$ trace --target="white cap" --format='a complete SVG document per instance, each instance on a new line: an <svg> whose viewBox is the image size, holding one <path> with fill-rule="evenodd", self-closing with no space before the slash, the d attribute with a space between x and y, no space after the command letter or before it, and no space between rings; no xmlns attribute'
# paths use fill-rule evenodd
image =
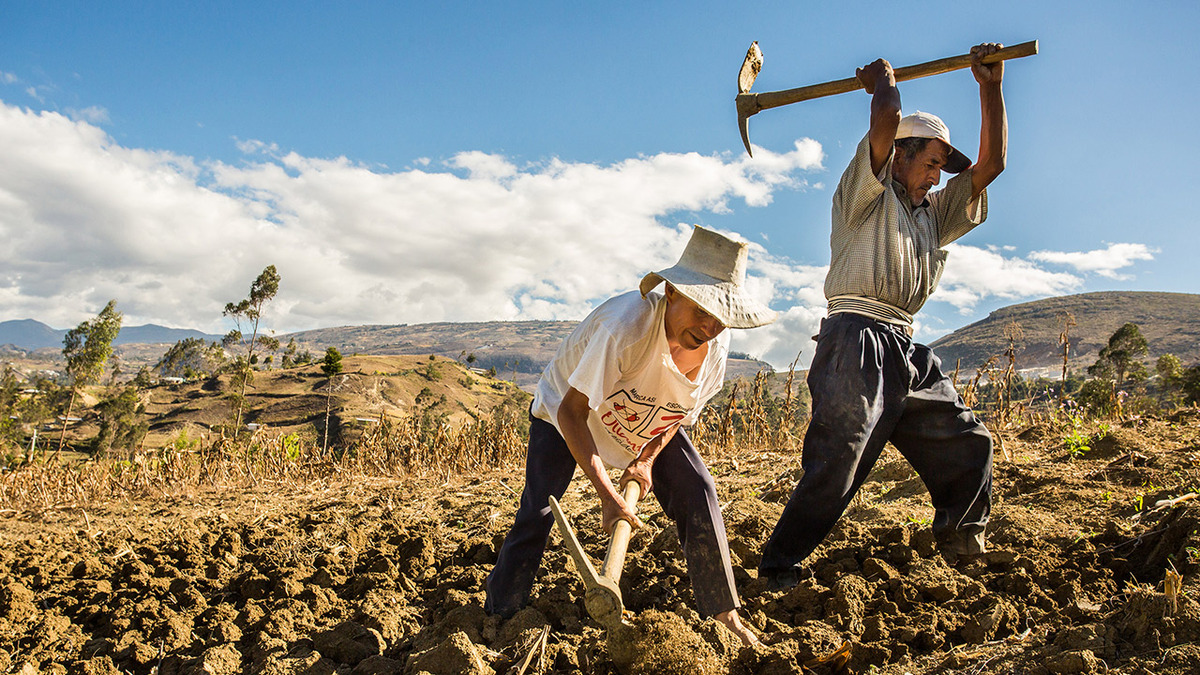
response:
<svg viewBox="0 0 1200 675"><path fill-rule="evenodd" d="M955 148L950 141L950 134L948 128L940 118L933 114L918 111L901 119L896 132L896 139L911 138L930 138L942 140L950 149L950 153L943 170L949 173L959 173L971 166L971 161L966 155Z"/></svg>

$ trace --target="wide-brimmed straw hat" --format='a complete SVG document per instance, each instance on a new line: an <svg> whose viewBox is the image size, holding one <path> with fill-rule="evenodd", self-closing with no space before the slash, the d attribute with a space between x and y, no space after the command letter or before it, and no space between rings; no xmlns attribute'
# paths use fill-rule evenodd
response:
<svg viewBox="0 0 1200 675"><path fill-rule="evenodd" d="M963 153L955 148L950 141L950 134L947 126L938 116L928 113L918 111L902 118L899 123L896 134L896 139L909 138L935 138L944 142L950 148L950 153L943 170L949 173L957 174L968 168L971 164L971 160Z"/></svg>
<svg viewBox="0 0 1200 675"><path fill-rule="evenodd" d="M664 281L669 282L681 294L714 316L725 326L731 328L752 328L768 324L775 320L776 313L749 295L744 288L749 244L732 240L716 232L696 225L691 237L678 263L670 268L647 274L640 283L640 291L644 296Z"/></svg>

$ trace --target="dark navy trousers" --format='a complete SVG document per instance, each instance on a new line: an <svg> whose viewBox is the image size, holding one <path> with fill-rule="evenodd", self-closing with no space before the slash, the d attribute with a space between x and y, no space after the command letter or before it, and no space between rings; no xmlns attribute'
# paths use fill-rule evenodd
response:
<svg viewBox="0 0 1200 675"><path fill-rule="evenodd" d="M700 614L710 616L739 607L725 530L714 482L703 461L681 428L655 460L652 468L653 492L666 514L675 522ZM577 464L562 436L554 426L538 418L531 418L525 485L513 526L503 542L495 567L486 579L485 611L509 617L528 602L553 522L549 501L551 494L560 500L574 475Z"/></svg>
<svg viewBox="0 0 1200 675"><path fill-rule="evenodd" d="M967 408L948 377L941 370L940 361L927 346L914 343L901 328L852 313L838 313L822 321L816 353L807 378L814 412L802 446L803 477L793 492L763 552L759 574L777 574L799 565L828 535L875 464L887 441L891 441L917 472L928 489L935 512L932 526L936 538L961 554L983 552L983 537L991 505L992 438L985 427Z"/></svg>

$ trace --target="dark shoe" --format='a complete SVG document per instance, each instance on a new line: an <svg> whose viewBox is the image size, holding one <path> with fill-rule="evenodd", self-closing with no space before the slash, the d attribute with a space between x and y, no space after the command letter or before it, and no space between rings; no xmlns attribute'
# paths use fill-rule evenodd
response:
<svg viewBox="0 0 1200 675"><path fill-rule="evenodd" d="M790 567L782 570L765 573L759 577L765 579L765 590L769 592L786 590L795 587L803 579L811 576L794 567Z"/></svg>
<svg viewBox="0 0 1200 675"><path fill-rule="evenodd" d="M492 605L490 597L485 600L483 609L487 615L497 617L503 620L511 619L522 607L515 607L499 608Z"/></svg>
<svg viewBox="0 0 1200 675"><path fill-rule="evenodd" d="M963 558L976 558L987 551L986 543L982 532L976 533L946 532L937 536L937 545L939 550L944 553L951 553Z"/></svg>

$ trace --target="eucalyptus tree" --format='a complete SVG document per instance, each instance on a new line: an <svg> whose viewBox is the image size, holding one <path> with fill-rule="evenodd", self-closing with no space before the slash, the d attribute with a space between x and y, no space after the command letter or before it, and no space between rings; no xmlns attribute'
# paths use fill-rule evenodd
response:
<svg viewBox="0 0 1200 675"><path fill-rule="evenodd" d="M1140 378L1145 378L1145 367L1139 359L1148 353L1148 343L1136 323L1129 322L1120 327L1109 339L1108 344L1099 352L1097 361L1088 369L1088 373L1094 377L1111 380L1118 386L1124 384L1127 374Z"/></svg>
<svg viewBox="0 0 1200 675"><path fill-rule="evenodd" d="M103 374L106 363L112 353L112 343L119 333L123 317L116 309L116 300L110 300L103 310L93 320L81 322L75 329L69 330L64 338L63 353L66 363L70 396L55 457L59 456L64 446L66 430L72 415L75 401L83 387L98 382Z"/></svg>
<svg viewBox="0 0 1200 675"><path fill-rule="evenodd" d="M323 450L328 450L329 422L331 411L331 399L334 388L334 382L333 378L343 370L342 355L336 347L327 347L321 367L322 372L328 379L326 384L327 402L324 431Z"/></svg>
<svg viewBox="0 0 1200 675"><path fill-rule="evenodd" d="M248 297L236 303L231 302L226 305L223 314L232 318L237 328L225 336L223 341L226 346L245 344L247 351L245 356L239 356L233 365L233 386L239 390L235 397L237 404L234 432L236 438L240 430L245 402L245 393L247 386L253 377L253 364L256 360L256 348L260 347L270 350L278 349L279 344L277 339L266 335L260 335L260 324L263 308L278 292L280 277L274 265L268 265L252 284ZM248 341L244 338L243 321L251 333Z"/></svg>

